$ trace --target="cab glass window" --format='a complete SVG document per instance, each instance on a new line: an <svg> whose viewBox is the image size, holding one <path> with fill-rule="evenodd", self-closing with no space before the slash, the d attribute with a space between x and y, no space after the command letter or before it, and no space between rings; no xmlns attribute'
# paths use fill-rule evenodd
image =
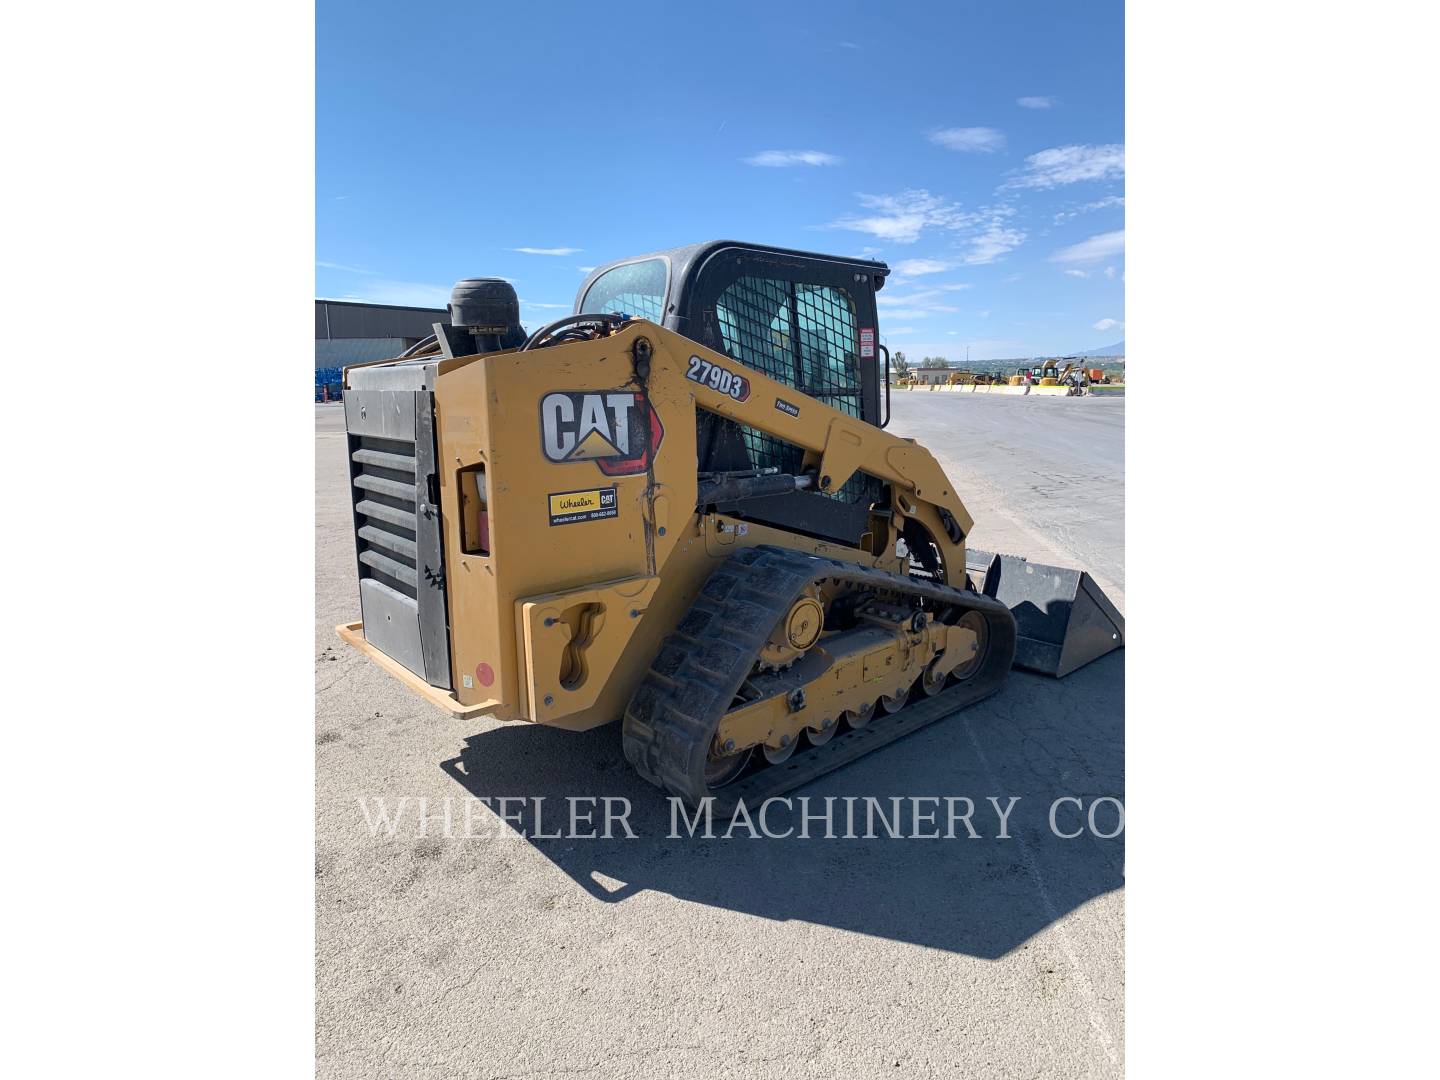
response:
<svg viewBox="0 0 1440 1080"><path fill-rule="evenodd" d="M658 324L663 321L667 279L667 263L657 258L618 266L601 275L589 288L580 309L581 314L617 313L647 319Z"/></svg>

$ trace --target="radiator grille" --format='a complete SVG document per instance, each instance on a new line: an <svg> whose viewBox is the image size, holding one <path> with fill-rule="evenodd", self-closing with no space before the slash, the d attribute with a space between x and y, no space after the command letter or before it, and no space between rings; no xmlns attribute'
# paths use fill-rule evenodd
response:
<svg viewBox="0 0 1440 1080"><path fill-rule="evenodd" d="M352 454L356 495L357 551L362 577L368 577L413 600L418 599L416 527L417 521L416 460L414 443L371 436L361 436Z"/></svg>

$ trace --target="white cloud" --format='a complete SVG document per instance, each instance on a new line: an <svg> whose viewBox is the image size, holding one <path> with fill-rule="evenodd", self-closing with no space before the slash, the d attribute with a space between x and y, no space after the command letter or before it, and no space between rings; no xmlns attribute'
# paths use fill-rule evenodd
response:
<svg viewBox="0 0 1440 1080"><path fill-rule="evenodd" d="M1124 229L1093 236L1077 244L1058 250L1049 257L1051 262L1079 263L1098 261L1112 256L1123 255L1124 248L1125 233Z"/></svg>
<svg viewBox="0 0 1440 1080"><path fill-rule="evenodd" d="M548 256L566 256L581 252L585 249L570 247L540 248L536 247L517 247L509 250L520 253Z"/></svg>
<svg viewBox="0 0 1440 1080"><path fill-rule="evenodd" d="M1055 103L1055 99L1047 96L1025 96L1017 99L1017 105L1030 109L1048 109Z"/></svg>
<svg viewBox="0 0 1440 1080"><path fill-rule="evenodd" d="M992 153L1003 150L1006 144L1005 136L998 130L986 127L973 127L971 128L953 128L936 131L929 136L930 142L954 151L977 153Z"/></svg>
<svg viewBox="0 0 1440 1080"><path fill-rule="evenodd" d="M540 309L568 309L572 306L568 304L539 302L521 299L520 302L523 306Z"/></svg>
<svg viewBox="0 0 1440 1080"><path fill-rule="evenodd" d="M1027 235L1022 231L1005 227L1002 223L1003 219L1014 213L1012 209L1007 212L996 214L981 233L971 238L965 262L971 265L980 265L987 264L1022 244Z"/></svg>
<svg viewBox="0 0 1440 1080"><path fill-rule="evenodd" d="M1106 331L1115 329L1123 326L1123 322L1108 317L1101 319L1095 323L1092 328L1097 331Z"/></svg>
<svg viewBox="0 0 1440 1080"><path fill-rule="evenodd" d="M899 295L887 291L876 296L877 304L883 306L897 306L902 305L913 306L922 305L931 306L944 290L937 288L930 288ZM934 307L933 310L954 311L954 308L942 307Z"/></svg>
<svg viewBox="0 0 1440 1080"><path fill-rule="evenodd" d="M1123 208L1125 204L1125 198L1121 196L1109 196L1098 200L1080 205L1072 209L1060 211L1054 215L1054 224L1061 224L1074 218L1081 214L1109 208Z"/></svg>
<svg viewBox="0 0 1440 1080"><path fill-rule="evenodd" d="M764 167L788 167L797 165L814 166L833 166L841 163L842 158L829 153L811 150L796 151L792 150L766 150L741 160L747 165Z"/></svg>
<svg viewBox="0 0 1440 1080"><path fill-rule="evenodd" d="M1116 275L1116 267L1112 265L1106 267L1104 272L1107 279L1113 279Z"/></svg>
<svg viewBox="0 0 1440 1080"><path fill-rule="evenodd" d="M956 308L943 306L935 306L910 309L906 308L884 311L886 318L901 319L922 319L934 314L945 314L956 313Z"/></svg>
<svg viewBox="0 0 1440 1080"><path fill-rule="evenodd" d="M315 264L318 267L353 273L369 275L374 271L327 261L317 260Z"/></svg>
<svg viewBox="0 0 1440 1080"><path fill-rule="evenodd" d="M901 260L894 268L897 274L908 277L918 276L946 271L953 268L954 264L944 260L925 258Z"/></svg>
<svg viewBox="0 0 1440 1080"><path fill-rule="evenodd" d="M864 232L883 240L901 243L911 243L918 239L923 229L931 225L950 227L964 215L959 205L947 202L923 189L910 189L895 195L858 195L861 206L876 212L865 216L849 216L833 223L832 227Z"/></svg>
<svg viewBox="0 0 1440 1080"><path fill-rule="evenodd" d="M1024 232L1007 226L1005 222L1015 214L1014 208L1006 205L986 206L972 212L922 189L911 189L892 195L858 195L862 206L875 212L867 215L851 215L831 223L829 227L864 232L893 243L913 243L931 226L962 234L963 254L943 269L961 265L980 265L988 263L1023 243L1027 236ZM921 267L943 261L936 259L916 259L913 263ZM919 270L923 273L939 270Z"/></svg>
<svg viewBox="0 0 1440 1080"><path fill-rule="evenodd" d="M1027 157L1025 167L1021 174L1007 182L1006 187L1045 189L1076 182L1105 180L1123 178L1125 168L1124 146L1120 144L1101 145L1073 145L1048 149Z"/></svg>
<svg viewBox="0 0 1440 1080"><path fill-rule="evenodd" d="M372 279L365 282L356 298L367 302L403 306L442 308L448 304L451 291L451 287L412 282Z"/></svg>
<svg viewBox="0 0 1440 1080"><path fill-rule="evenodd" d="M970 283L957 283L938 286L940 290L949 292L960 291L972 288L974 286Z"/></svg>
<svg viewBox="0 0 1440 1080"><path fill-rule="evenodd" d="M899 294L887 291L876 295L877 306L882 309L887 319L917 319L936 314L954 314L959 310L951 305L939 302L945 293L952 290L941 288L931 288Z"/></svg>
<svg viewBox="0 0 1440 1080"><path fill-rule="evenodd" d="M854 50L858 50L862 47L854 42L846 41L842 41L838 44L843 48Z"/></svg>
<svg viewBox="0 0 1440 1080"><path fill-rule="evenodd" d="M577 266L577 268L580 272L588 274L597 268L594 266Z"/></svg>
<svg viewBox="0 0 1440 1080"><path fill-rule="evenodd" d="M1069 276L1085 279L1089 277L1089 273L1088 271L1076 268L1072 268L1070 269L1066 269L1062 272Z"/></svg>

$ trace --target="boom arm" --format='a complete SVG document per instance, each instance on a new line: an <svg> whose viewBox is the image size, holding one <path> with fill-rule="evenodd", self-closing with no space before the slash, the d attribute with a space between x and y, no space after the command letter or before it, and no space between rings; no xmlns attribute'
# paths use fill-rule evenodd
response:
<svg viewBox="0 0 1440 1080"><path fill-rule="evenodd" d="M671 331L641 321L626 327L626 332L636 328L672 361L663 367L678 373L694 396L696 406L779 438L805 450L804 469L814 473L816 490L835 493L859 470L891 485L895 529L901 528L906 517L922 524L940 550L948 583L956 586L964 583L964 541L974 522L934 457L911 439L902 439Z"/></svg>

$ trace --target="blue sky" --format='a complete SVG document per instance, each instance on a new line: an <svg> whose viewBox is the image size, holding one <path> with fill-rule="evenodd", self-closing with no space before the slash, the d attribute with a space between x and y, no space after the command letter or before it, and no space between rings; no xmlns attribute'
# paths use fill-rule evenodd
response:
<svg viewBox="0 0 1440 1080"><path fill-rule="evenodd" d="M1123 4L1114 2L790 3L382 3L320 1L317 10L317 296L442 306L458 277L499 275L515 281L529 328L569 311L586 268L618 258L704 239L727 238L882 259L895 271L881 295L881 338L914 360L928 354L974 360L1067 352L1110 344L1124 338L1124 161Z"/></svg>

